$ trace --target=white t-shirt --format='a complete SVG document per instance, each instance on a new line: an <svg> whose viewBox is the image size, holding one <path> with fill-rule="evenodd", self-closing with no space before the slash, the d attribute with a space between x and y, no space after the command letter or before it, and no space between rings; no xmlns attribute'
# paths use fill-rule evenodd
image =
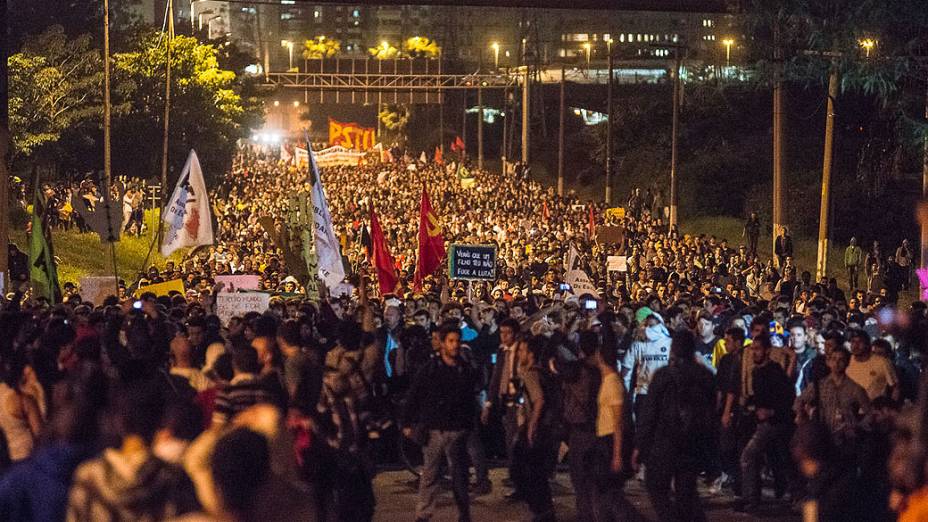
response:
<svg viewBox="0 0 928 522"><path fill-rule="evenodd" d="M867 360L862 362L852 357L849 365L846 371L848 377L865 389L869 398L872 400L886 393L888 387L896 385L898 383L894 367L889 360L883 357L875 355L871 355Z"/></svg>
<svg viewBox="0 0 928 522"><path fill-rule="evenodd" d="M596 424L596 433L597 437L603 437L614 433L617 420L612 408L618 407L620 417L622 408L624 402L625 390L618 373L609 373L603 379L597 397L598 410Z"/></svg>

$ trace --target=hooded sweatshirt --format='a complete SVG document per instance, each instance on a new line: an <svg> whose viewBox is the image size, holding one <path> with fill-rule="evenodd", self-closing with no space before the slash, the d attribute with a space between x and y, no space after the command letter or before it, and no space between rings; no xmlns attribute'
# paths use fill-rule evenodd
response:
<svg viewBox="0 0 928 522"><path fill-rule="evenodd" d="M622 373L624 377L626 389L632 389L632 381L634 377L634 391L637 396L647 394L650 382L655 372L668 364L671 338L660 314L652 314L658 320L658 324L646 327L644 332L645 340L634 340L622 360Z"/></svg>

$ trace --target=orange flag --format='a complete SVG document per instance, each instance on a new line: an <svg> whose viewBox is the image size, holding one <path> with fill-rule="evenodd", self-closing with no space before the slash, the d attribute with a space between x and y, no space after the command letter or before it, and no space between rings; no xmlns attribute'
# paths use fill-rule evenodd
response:
<svg viewBox="0 0 928 522"><path fill-rule="evenodd" d="M443 154L441 149L438 145L435 148L434 158L434 162L439 165L443 165Z"/></svg>
<svg viewBox="0 0 928 522"><path fill-rule="evenodd" d="M420 212L420 221L418 237L419 244L417 264L414 279L414 289L419 290L424 279L435 271L441 264L446 254L441 223L431 204L425 187L423 187Z"/></svg>
<svg viewBox="0 0 928 522"><path fill-rule="evenodd" d="M397 284L397 277L395 269L395 263L388 246L377 216L371 206L370 220L372 251L371 261L376 271L381 295L393 293Z"/></svg>

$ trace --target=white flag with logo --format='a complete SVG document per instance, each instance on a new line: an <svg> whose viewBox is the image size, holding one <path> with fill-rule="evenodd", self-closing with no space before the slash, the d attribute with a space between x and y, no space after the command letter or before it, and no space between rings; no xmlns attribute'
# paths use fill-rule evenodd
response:
<svg viewBox="0 0 928 522"><path fill-rule="evenodd" d="M195 151L191 150L190 154L171 197L167 204L162 218L165 229L161 250L162 256L168 256L178 248L210 245L214 242L210 208L202 170Z"/></svg>
<svg viewBox="0 0 928 522"><path fill-rule="evenodd" d="M566 273L564 278L565 282L571 286L574 295L581 296L588 293L597 299L601 299L599 293L587 274L582 268L581 259L574 245L571 246L565 266Z"/></svg>
<svg viewBox="0 0 928 522"><path fill-rule="evenodd" d="M335 235L330 212L327 203L321 177L315 157L310 148L308 155L310 164L309 175L312 188L311 194L314 216L314 240L318 264L318 273L321 280L330 288L335 288L345 277L338 240Z"/></svg>

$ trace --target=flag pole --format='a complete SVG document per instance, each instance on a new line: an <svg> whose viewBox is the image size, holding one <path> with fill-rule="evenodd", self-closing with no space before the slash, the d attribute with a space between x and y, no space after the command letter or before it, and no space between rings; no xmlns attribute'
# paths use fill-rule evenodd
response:
<svg viewBox="0 0 928 522"><path fill-rule="evenodd" d="M163 214L167 201L168 146L169 142L170 109L171 101L171 69L172 49L174 34L173 7L173 0L168 0L166 9L167 9L166 69L165 98L163 125L162 158L161 179L162 204L160 209ZM159 216L159 221L157 238L157 242L160 244L163 232L163 216Z"/></svg>

